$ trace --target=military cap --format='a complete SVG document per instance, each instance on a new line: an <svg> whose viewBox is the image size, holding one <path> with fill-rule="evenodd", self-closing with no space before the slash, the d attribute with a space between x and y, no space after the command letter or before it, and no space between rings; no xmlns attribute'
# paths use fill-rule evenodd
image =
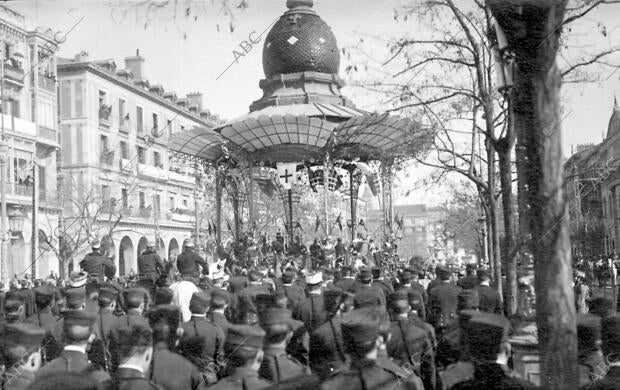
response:
<svg viewBox="0 0 620 390"><path fill-rule="evenodd" d="M271 307L263 310L258 313L259 321L260 326L262 327L279 324L284 324L288 325L292 327L293 323L292 314L290 310L282 308Z"/></svg>
<svg viewBox="0 0 620 390"><path fill-rule="evenodd" d="M352 349L359 344L364 344L375 341L378 336L389 330L390 324L385 317L384 312L373 308L364 308L360 309L355 309L342 318L341 326L344 342L347 349Z"/></svg>
<svg viewBox="0 0 620 390"><path fill-rule="evenodd" d="M256 305L259 311L263 308L271 308L276 306L276 299L274 294L266 293L268 294L257 294L255 298Z"/></svg>
<svg viewBox="0 0 620 390"><path fill-rule="evenodd" d="M409 306L409 295L406 290L398 290L388 295L386 300L388 308L392 310L399 310L402 308Z"/></svg>
<svg viewBox="0 0 620 390"><path fill-rule="evenodd" d="M180 320L180 315L181 315L179 307L175 305L160 305L154 307L146 313L150 325L159 324L164 322L170 325L178 324Z"/></svg>
<svg viewBox="0 0 620 390"><path fill-rule="evenodd" d="M369 283L371 280L372 282L372 274L370 270L368 269L362 269L359 274L359 280L363 283Z"/></svg>
<svg viewBox="0 0 620 390"><path fill-rule="evenodd" d="M101 245L101 241L98 239L96 239L91 242L91 248L95 249L99 249Z"/></svg>
<svg viewBox="0 0 620 390"><path fill-rule="evenodd" d="M399 279L405 284L409 283L413 278L413 274L412 270L408 269L404 269L401 274Z"/></svg>
<svg viewBox="0 0 620 390"><path fill-rule="evenodd" d="M211 302L211 298L209 294L202 292L194 292L190 300L189 307L191 313L197 314L201 314L205 312L208 308Z"/></svg>
<svg viewBox="0 0 620 390"><path fill-rule="evenodd" d="M225 343L229 345L243 346L247 347L262 348L265 335L266 335L265 331L261 328L257 326L243 325L239 325L228 328L226 336Z"/></svg>
<svg viewBox="0 0 620 390"><path fill-rule="evenodd" d="M40 286L33 289L34 294L35 302L39 307L44 307L52 302L56 291L54 287L47 285L43 286Z"/></svg>
<svg viewBox="0 0 620 390"><path fill-rule="evenodd" d="M82 305L86 303L86 294L84 289L80 288L71 288L66 290L65 291L65 298L66 302L69 307L77 307Z"/></svg>
<svg viewBox="0 0 620 390"><path fill-rule="evenodd" d="M138 288L130 288L122 291L122 295L124 304L128 307L135 308L139 306L145 300L146 294L145 290Z"/></svg>
<svg viewBox="0 0 620 390"><path fill-rule="evenodd" d="M40 346L46 333L45 329L41 328L37 326L25 323L17 323L13 324L7 324L4 328L0 337L4 345L8 345L30 347L35 347Z"/></svg>
<svg viewBox="0 0 620 390"><path fill-rule="evenodd" d="M490 274L488 270L483 269L479 269L477 272L477 277L479 281L484 280L482 279L489 278L490 280Z"/></svg>
<svg viewBox="0 0 620 390"><path fill-rule="evenodd" d="M499 352L501 344L508 340L508 336L509 322L504 316L491 313L482 313L482 312L472 316L465 328L466 338L469 344L476 347L471 349L472 355L479 357L483 357L487 359L494 359Z"/></svg>
<svg viewBox="0 0 620 390"><path fill-rule="evenodd" d="M613 304L612 300L604 297L595 297L588 300L589 313L602 317L610 316L612 312Z"/></svg>
<svg viewBox="0 0 620 390"><path fill-rule="evenodd" d="M66 327L76 326L91 327L93 326L96 319L96 314L89 311L83 310L65 310L63 313L63 317L64 321L63 326Z"/></svg>
<svg viewBox="0 0 620 390"><path fill-rule="evenodd" d="M457 310L473 309L477 309L479 306L479 295L477 289L464 289L459 292L457 299Z"/></svg>
<svg viewBox="0 0 620 390"><path fill-rule="evenodd" d="M282 276L281 279L283 283L287 284L292 283L297 273L289 271L285 271Z"/></svg>
<svg viewBox="0 0 620 390"><path fill-rule="evenodd" d="M369 288L363 288L356 293L354 297L354 308L372 307L376 306L380 306L382 302L379 297L376 290Z"/></svg>
<svg viewBox="0 0 620 390"><path fill-rule="evenodd" d="M306 276L306 284L310 285L314 285L321 284L323 281L322 272L316 272L318 273L311 274Z"/></svg>
<svg viewBox="0 0 620 390"><path fill-rule="evenodd" d="M161 287L156 289L154 299L154 305L169 304L172 302L173 296L173 291L169 288L165 287Z"/></svg>
<svg viewBox="0 0 620 390"><path fill-rule="evenodd" d="M78 288L83 286L86 285L87 278L88 274L84 272L72 271L69 276L69 280L68 285L69 287Z"/></svg>
<svg viewBox="0 0 620 390"><path fill-rule="evenodd" d="M577 317L577 329L578 351L583 352L597 350L601 342L601 318L595 315L579 314Z"/></svg>
<svg viewBox="0 0 620 390"><path fill-rule="evenodd" d="M187 239L184 242L184 246L187 247L192 248L194 247L194 243L193 240Z"/></svg>
<svg viewBox="0 0 620 390"><path fill-rule="evenodd" d="M602 350L605 355L614 354L612 353L618 354L620 350L620 317L613 316L615 317L607 317L602 320L601 328Z"/></svg>
<svg viewBox="0 0 620 390"><path fill-rule="evenodd" d="M449 267L442 265L437 265L435 270L436 274L450 274L453 272Z"/></svg>
<svg viewBox="0 0 620 390"><path fill-rule="evenodd" d="M110 301L116 301L118 297L118 292L116 289L108 287L102 287L99 291L99 296L98 294L99 299L106 299Z"/></svg>
<svg viewBox="0 0 620 390"><path fill-rule="evenodd" d="M218 288L214 288L210 290L211 294L211 301L213 306L222 306L226 304L229 304L230 300L230 297L227 291L223 289Z"/></svg>
<svg viewBox="0 0 620 390"><path fill-rule="evenodd" d="M466 268L465 266L466 271L472 271L476 269L476 265L472 263L470 263L466 264Z"/></svg>
<svg viewBox="0 0 620 390"><path fill-rule="evenodd" d="M114 329L114 339L117 340L117 345L129 347L138 347L151 346L153 342L153 337L152 330L147 326L140 324L136 324L132 325L125 325Z"/></svg>

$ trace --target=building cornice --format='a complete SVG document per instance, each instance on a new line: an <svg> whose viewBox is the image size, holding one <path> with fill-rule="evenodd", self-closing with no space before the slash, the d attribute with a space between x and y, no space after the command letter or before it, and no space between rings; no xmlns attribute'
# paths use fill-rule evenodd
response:
<svg viewBox="0 0 620 390"><path fill-rule="evenodd" d="M77 63L70 63L58 64L58 69L59 79L62 79L62 76L71 72L78 72L80 71L89 72L126 89L168 109L188 119L199 123L205 127L210 128L216 127L218 124L212 121L206 120L196 115L189 111L184 110L164 98L144 90L117 76L90 62L81 62Z"/></svg>

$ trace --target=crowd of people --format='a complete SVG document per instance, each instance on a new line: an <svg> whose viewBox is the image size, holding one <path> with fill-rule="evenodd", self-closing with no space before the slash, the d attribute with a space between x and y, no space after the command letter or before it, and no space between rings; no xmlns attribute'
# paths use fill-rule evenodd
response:
<svg viewBox="0 0 620 390"><path fill-rule="evenodd" d="M510 367L514 364L509 339L517 326L503 315L503 306L488 271L469 264L463 272L437 264L432 279L416 258L389 272L367 256L357 265L346 255L344 261L318 261L299 265L275 245L272 265L243 267L224 259L209 263L194 250L194 243L188 240L174 262L163 262L151 242L139 257L137 277L119 284L114 263L101 252L98 240L92 243L92 251L80 263L81 271L73 271L62 285L53 278L35 281L33 286L15 284L1 299L0 353L2 361L1 389L244 389L433 389L531 389L537 386L517 377ZM580 315L578 323L580 383L585 387L595 389L620 389L620 356L620 317L616 317L608 299L588 299L589 314ZM308 251L299 240L294 242L288 251ZM309 252L320 254L315 241Z"/></svg>

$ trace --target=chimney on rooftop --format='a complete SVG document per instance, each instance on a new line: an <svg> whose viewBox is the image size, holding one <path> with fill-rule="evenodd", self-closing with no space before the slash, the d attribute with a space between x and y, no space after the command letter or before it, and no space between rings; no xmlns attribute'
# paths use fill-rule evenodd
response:
<svg viewBox="0 0 620 390"><path fill-rule="evenodd" d="M135 80L144 80L144 58L140 56L139 49L136 49L136 55L132 57L125 57L125 68L132 71Z"/></svg>
<svg viewBox="0 0 620 390"><path fill-rule="evenodd" d="M197 112L200 112L202 109L202 93L197 92L193 92L186 95L189 103L189 106L196 106L197 108Z"/></svg>
<svg viewBox="0 0 620 390"><path fill-rule="evenodd" d="M88 52L84 51L79 52L81 53L76 54L74 58L75 62L86 62L89 60L89 56Z"/></svg>

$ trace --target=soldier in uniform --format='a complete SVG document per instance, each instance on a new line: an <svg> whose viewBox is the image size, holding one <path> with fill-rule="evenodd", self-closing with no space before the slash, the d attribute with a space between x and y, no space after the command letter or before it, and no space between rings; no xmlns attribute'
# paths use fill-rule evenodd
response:
<svg viewBox="0 0 620 390"><path fill-rule="evenodd" d="M456 341L458 345L458 349L454 358L456 362L448 366L438 373L439 384L438 388L445 390L450 389L458 383L473 379L474 375L474 369L469 350L469 346L466 339L466 328L470 319L475 315L481 312L477 310L466 310L459 310L458 328L457 332L458 340Z"/></svg>
<svg viewBox="0 0 620 390"><path fill-rule="evenodd" d="M140 324L148 327L148 321L143 316L146 306L147 295L145 290L140 288L130 288L122 291L121 296L125 313L117 318L115 326L121 326L125 325L127 326L135 324Z"/></svg>
<svg viewBox="0 0 620 390"><path fill-rule="evenodd" d="M343 278L339 281L335 283L336 287L337 287L346 292L350 292L354 293L358 290L360 285L359 283L352 274L352 269L349 265L342 268L342 276Z"/></svg>
<svg viewBox="0 0 620 390"><path fill-rule="evenodd" d="M388 309L392 320L390 330L391 336L389 340L386 344L388 355L393 359L395 363L401 365L408 364L412 366L417 375L421 377L423 381L425 389L435 389L436 383L436 371L435 367L433 346L431 341L424 330L411 324L408 319L408 315L410 308L407 292L403 289L393 293L388 296Z"/></svg>
<svg viewBox="0 0 620 390"><path fill-rule="evenodd" d="M230 297L227 291L217 288L213 288L215 289L210 290L211 296L211 306L208 315L209 320L213 323L218 326L222 329L224 336L227 332L227 331L232 325L228 320L225 315L225 313L230 301Z"/></svg>
<svg viewBox="0 0 620 390"><path fill-rule="evenodd" d="M474 264L467 264L465 269L466 275L457 281L457 286L463 289L473 289L477 287L479 282L478 278L476 275L476 268Z"/></svg>
<svg viewBox="0 0 620 390"><path fill-rule="evenodd" d="M385 336L389 331L389 323L378 309L357 309L343 317L341 325L345 350L351 357L351 363L349 369L335 375L323 382L321 389L326 390L336 389L340 390L357 389L417 389L422 390L423 386L420 380L413 372L405 373L397 366L393 365L388 370L378 363L379 348L383 346Z"/></svg>
<svg viewBox="0 0 620 390"><path fill-rule="evenodd" d="M208 364L218 362L218 357L223 357L223 348L225 335L222 329L218 326L208 321L206 315L211 302L211 297L206 293L201 292L193 294L190 303L190 310L192 314L190 321L182 323L183 333L181 344L190 338L198 337L202 339L205 349L201 351L203 356L199 356L200 360L205 367L198 367L204 370Z"/></svg>
<svg viewBox="0 0 620 390"><path fill-rule="evenodd" d="M36 312L25 320L26 323L32 324L45 329L47 332L51 333L54 324L59 318L52 313L52 306L54 303L55 289L51 286L39 286L41 287L34 288Z"/></svg>
<svg viewBox="0 0 620 390"><path fill-rule="evenodd" d="M310 336L310 366L313 372L317 374L321 379L325 379L334 374L343 370L347 365L347 359L344 348L341 329L341 324L342 312L345 308L344 300L345 296L343 292L339 290L329 290L324 292L324 307L328 317L327 322L317 328Z"/></svg>
<svg viewBox="0 0 620 390"><path fill-rule="evenodd" d="M502 309L501 300L498 292L489 285L491 280L489 272L486 270L478 270L477 274L479 281L478 291L479 299L479 305L480 311L498 314L502 314L503 310Z"/></svg>
<svg viewBox="0 0 620 390"><path fill-rule="evenodd" d="M325 311L324 310L324 303L321 286L323 282L322 273L320 272L306 276L306 283L308 287L309 293L308 297L299 304L294 314L294 318L303 322L307 330L310 334L327 320Z"/></svg>
<svg viewBox="0 0 620 390"><path fill-rule="evenodd" d="M120 359L120 364L112 379L113 390L158 390L162 388L147 379L153 353L153 341L152 332L150 328L138 324L130 326L124 326L115 330L115 337L119 342L119 348L117 352Z"/></svg>
<svg viewBox="0 0 620 390"><path fill-rule="evenodd" d="M364 269L359 272L358 280L360 283L360 287L354 296L365 294L369 297L374 297L374 300L377 301L380 306L385 308L386 302L386 298L381 289L372 283L373 279L371 271L368 269Z"/></svg>
<svg viewBox="0 0 620 390"><path fill-rule="evenodd" d="M4 390L25 390L35 380L35 372L40 368L42 358L39 350L42 344L45 334L45 330L35 325L17 323L19 324L10 324L5 326L0 336L1 364L6 367L0 380L0 387Z"/></svg>
<svg viewBox="0 0 620 390"><path fill-rule="evenodd" d="M89 357L91 361L108 371L111 369L110 351L111 331L116 322L117 318L114 314L118 297L118 292L114 289L108 287L100 288L98 298L99 310L97 314L96 323L94 328L94 332L97 337L93 343L89 352Z"/></svg>
<svg viewBox="0 0 620 390"><path fill-rule="evenodd" d="M153 343L154 347L150 373L150 380L167 390L190 390L203 389L207 386L197 367L180 355L172 351L177 344L179 335L183 332L179 330L180 320L180 312L178 306L168 305L161 305L154 308L147 313L149 324L153 332Z"/></svg>
<svg viewBox="0 0 620 390"><path fill-rule="evenodd" d="M343 260L346 255L346 246L342 243L342 238L338 237L337 242L334 248L336 261L337 260Z"/></svg>
<svg viewBox="0 0 620 390"><path fill-rule="evenodd" d="M260 311L259 316L259 324L266 333L264 343L264 357L259 372L259 376L276 383L302 375L309 374L307 367L287 354L286 348L293 335L293 327L295 326L289 309L272 307Z"/></svg>
<svg viewBox="0 0 620 390"><path fill-rule="evenodd" d="M307 249L304 243L302 242L301 235L296 235L295 240L295 241L291 246L290 255L296 257L298 257L305 256L307 252Z"/></svg>
<svg viewBox="0 0 620 390"><path fill-rule="evenodd" d="M577 320L577 334L579 381L579 386L582 387L593 383L596 379L605 375L606 362L600 348L601 342L601 318L593 315L579 314Z"/></svg>
<svg viewBox="0 0 620 390"><path fill-rule="evenodd" d="M388 281L383 278L381 274L381 269L378 267L372 267L371 271L372 273L372 286L378 288L383 294L387 299L387 296L394 292L394 288L392 284Z"/></svg>
<svg viewBox="0 0 620 390"><path fill-rule="evenodd" d="M155 250L155 242L149 241L144 252L137 258L138 272L138 280L139 278L138 286L145 288L149 293L151 297L154 297L155 289L155 282L157 281L164 270L164 263L159 255Z"/></svg>
<svg viewBox="0 0 620 390"><path fill-rule="evenodd" d="M96 239L91 244L92 252L86 255L82 261L79 264L82 270L88 274L91 283L96 283L100 284L104 282L106 277L111 280L116 273L116 267L113 261L100 252L101 244L100 240Z"/></svg>
<svg viewBox="0 0 620 390"><path fill-rule="evenodd" d="M101 384L109 379L109 375L99 368L93 365L88 359L86 352L90 344L94 339L93 329L95 322L96 314L83 310L68 310L63 313L64 320L62 330L63 334L64 348L58 357L48 363L37 372L37 378L42 378L48 374L60 372L89 372L91 377Z"/></svg>
<svg viewBox="0 0 620 390"><path fill-rule="evenodd" d="M456 319L457 303L458 296L460 289L450 281L450 270L441 266L437 266L436 271L441 283L430 290L429 297L429 314L428 312L429 323L434 326L438 336L441 336L443 329Z"/></svg>
<svg viewBox="0 0 620 390"><path fill-rule="evenodd" d="M510 344L508 340L509 321L503 316L490 313L480 313L472 316L467 325L465 335L474 364L474 378L470 380L456 384L452 389L457 390L472 390L477 389L498 390L507 388L516 390L521 389L536 389L534 385L526 381L517 378L509 369L507 365L510 354Z"/></svg>
<svg viewBox="0 0 620 390"><path fill-rule="evenodd" d="M285 271L281 278L283 284L282 288L287 298L288 302L287 307L292 310L296 308L302 300L306 298L305 291L298 285L294 283L295 281L296 273L293 271Z"/></svg>
<svg viewBox="0 0 620 390"><path fill-rule="evenodd" d="M234 328L230 328L226 336L225 349L225 353L228 359L228 368L231 372L217 383L208 389L212 390L259 390L269 387L272 383L259 377L259 370L261 366L264 354L263 349L263 345L265 333L260 327L256 326L241 325Z"/></svg>
<svg viewBox="0 0 620 390"><path fill-rule="evenodd" d="M177 268L180 274L184 277L190 277L195 279L200 276L200 268L202 268L202 275L209 275L209 270L208 263L201 256L194 252L194 242L187 238L184 243L184 249L182 253L177 256Z"/></svg>

